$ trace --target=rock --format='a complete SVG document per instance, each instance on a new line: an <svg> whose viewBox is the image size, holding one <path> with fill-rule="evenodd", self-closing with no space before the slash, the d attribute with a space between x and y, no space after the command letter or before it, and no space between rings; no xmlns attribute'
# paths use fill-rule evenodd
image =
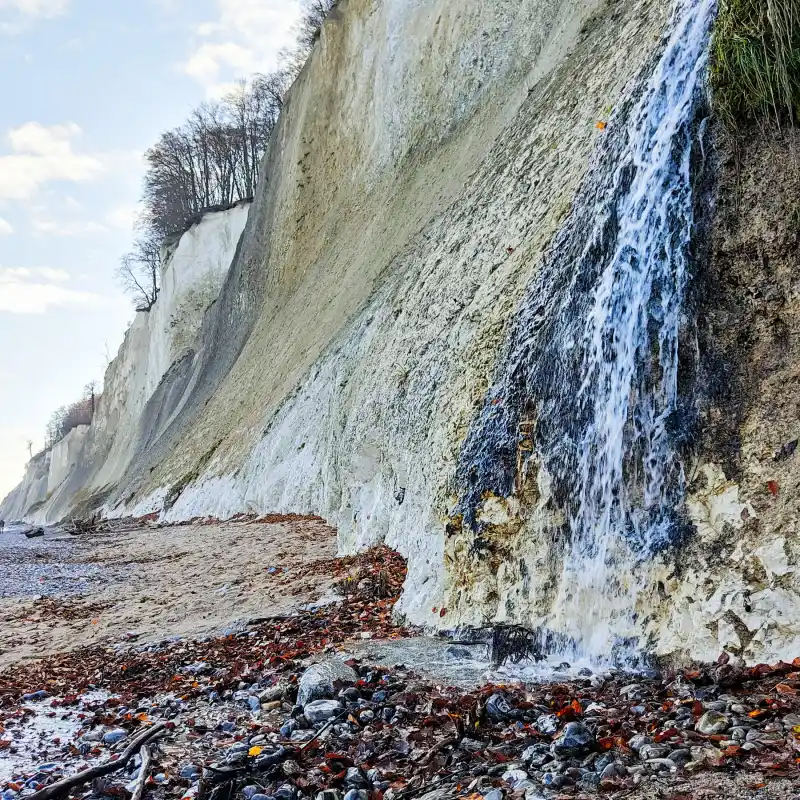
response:
<svg viewBox="0 0 800 800"><path fill-rule="evenodd" d="M345 776L345 783L348 787L355 788L369 788L369 783L361 771L358 767L352 767L347 769Z"/></svg>
<svg viewBox="0 0 800 800"><path fill-rule="evenodd" d="M692 760L690 749L681 748L671 752L668 758L675 763L678 767L682 767Z"/></svg>
<svg viewBox="0 0 800 800"><path fill-rule="evenodd" d="M327 789L322 791L317 794L315 800L343 800L342 795L338 790L332 789Z"/></svg>
<svg viewBox="0 0 800 800"><path fill-rule="evenodd" d="M297 704L303 707L315 700L335 697L335 691L334 682L355 683L359 680L358 674L350 667L336 658L331 660L312 665L303 674L298 683L298 691Z"/></svg>
<svg viewBox="0 0 800 800"><path fill-rule="evenodd" d="M285 685L280 684L279 684L265 688L258 696L259 700L263 703L269 703L283 700L285 692Z"/></svg>
<svg viewBox="0 0 800 800"><path fill-rule="evenodd" d="M338 700L315 700L305 706L304 715L312 725L313 724L326 721L333 717L342 711L342 707Z"/></svg>
<svg viewBox="0 0 800 800"><path fill-rule="evenodd" d="M249 785L242 788L242 793L245 799L246 800L251 800L255 795L259 794L259 787L255 785Z"/></svg>
<svg viewBox="0 0 800 800"><path fill-rule="evenodd" d="M643 734L637 734L630 739L627 746L636 752L638 752L642 746L653 743L653 739L650 737Z"/></svg>
<svg viewBox="0 0 800 800"><path fill-rule="evenodd" d="M104 734L102 738L103 743L107 745L114 744L128 737L128 733L123 729L114 729Z"/></svg>
<svg viewBox="0 0 800 800"><path fill-rule="evenodd" d="M482 795L484 800L503 800L504 796L502 790L498 789L493 789Z"/></svg>
<svg viewBox="0 0 800 800"><path fill-rule="evenodd" d="M594 769L598 774L602 774L607 766L614 763L614 756L610 753L605 753L595 760L594 765Z"/></svg>
<svg viewBox="0 0 800 800"><path fill-rule="evenodd" d="M276 800L296 800L297 796L297 789L291 785L285 784L278 789L273 795Z"/></svg>
<svg viewBox="0 0 800 800"><path fill-rule="evenodd" d="M282 706L282 702L278 700L264 703L261 706L261 710L265 713L269 713L275 711L280 710Z"/></svg>
<svg viewBox="0 0 800 800"><path fill-rule="evenodd" d="M179 775L184 778L191 779L201 774L201 768L196 764L188 764L183 766L180 770Z"/></svg>
<svg viewBox="0 0 800 800"><path fill-rule="evenodd" d="M287 739L291 738L292 734L299 728L297 721L293 719L289 719L280 729L280 735Z"/></svg>
<svg viewBox="0 0 800 800"><path fill-rule="evenodd" d="M614 761L613 763L606 765L600 774L600 780L610 780L627 775L627 770L624 765Z"/></svg>
<svg viewBox="0 0 800 800"><path fill-rule="evenodd" d="M495 721L504 721L510 719L515 713L503 695L496 693L489 698L486 705L486 711L489 717Z"/></svg>
<svg viewBox="0 0 800 800"><path fill-rule="evenodd" d="M270 796L262 793L258 793L251 796L250 800L272 800L274 799Z"/></svg>
<svg viewBox="0 0 800 800"><path fill-rule="evenodd" d="M249 749L249 744L242 742L235 744L226 752L226 763L231 764L242 761L247 757Z"/></svg>
<svg viewBox="0 0 800 800"><path fill-rule="evenodd" d="M502 775L502 779L511 786L514 787L523 781L527 780L529 776L523 769L512 769L507 771Z"/></svg>
<svg viewBox="0 0 800 800"><path fill-rule="evenodd" d="M556 715L542 715L536 719L536 726L537 730L546 735L551 735L555 734L559 726L559 721Z"/></svg>
<svg viewBox="0 0 800 800"><path fill-rule="evenodd" d="M569 722L558 735L551 745L551 751L555 756L568 757L586 754L593 749L595 742L594 734L584 725L579 722Z"/></svg>
<svg viewBox="0 0 800 800"><path fill-rule="evenodd" d="M251 711L256 712L261 709L261 702L257 696L249 695L247 702L249 707Z"/></svg>
<svg viewBox="0 0 800 800"><path fill-rule="evenodd" d="M472 660L472 654L470 650L465 647L452 645L445 650L445 657L450 660L462 661Z"/></svg>
<svg viewBox="0 0 800 800"><path fill-rule="evenodd" d="M27 702L32 701L38 701L46 699L50 696L49 692L43 690L39 690L34 692L25 694L23 695L22 699Z"/></svg>
<svg viewBox="0 0 800 800"><path fill-rule="evenodd" d="M588 793L596 793L599 789L601 778L596 772L590 772L581 776L578 782L578 785L581 790Z"/></svg>
<svg viewBox="0 0 800 800"><path fill-rule="evenodd" d="M653 759L659 759L668 757L672 749L668 746L656 744L644 744L639 750L639 756L644 762Z"/></svg>
<svg viewBox="0 0 800 800"><path fill-rule="evenodd" d="M705 713L697 722L695 726L695 730L705 735L712 735L721 733L726 730L730 724L728 719L725 714L712 710Z"/></svg>
<svg viewBox="0 0 800 800"><path fill-rule="evenodd" d="M367 791L363 789L350 789L344 796L344 800L369 800L369 795Z"/></svg>
<svg viewBox="0 0 800 800"><path fill-rule="evenodd" d="M279 747L277 750L270 753L263 753L256 757L254 764L254 768L258 771L265 771L276 764L281 762L286 756L286 752L283 747Z"/></svg>
<svg viewBox="0 0 800 800"><path fill-rule="evenodd" d="M359 715L359 721L363 724L367 724L371 722L376 718L374 712L368 709L362 710Z"/></svg>

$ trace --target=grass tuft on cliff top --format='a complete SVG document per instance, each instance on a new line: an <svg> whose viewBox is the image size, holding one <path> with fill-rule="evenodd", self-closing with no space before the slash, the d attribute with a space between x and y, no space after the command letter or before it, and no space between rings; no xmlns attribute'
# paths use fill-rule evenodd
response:
<svg viewBox="0 0 800 800"><path fill-rule="evenodd" d="M716 109L725 123L734 126L739 122L771 116L778 120L788 118L793 121L800 115L800 0L721 0L712 43L711 76Z"/></svg>

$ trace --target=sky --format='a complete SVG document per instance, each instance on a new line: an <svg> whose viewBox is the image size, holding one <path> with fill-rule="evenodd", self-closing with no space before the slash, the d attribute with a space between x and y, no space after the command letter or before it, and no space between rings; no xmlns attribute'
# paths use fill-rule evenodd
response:
<svg viewBox="0 0 800 800"><path fill-rule="evenodd" d="M130 248L144 170L143 154L161 132L181 124L193 108L210 97L219 96L233 80L276 67L280 49L292 45L300 0L0 0L0 72L3 76L0 109L0 499L21 479L28 456L27 441L32 440L34 453L43 447L45 426L54 409L79 399L87 383L101 380L134 314L130 301L122 293L113 274L121 256Z"/></svg>

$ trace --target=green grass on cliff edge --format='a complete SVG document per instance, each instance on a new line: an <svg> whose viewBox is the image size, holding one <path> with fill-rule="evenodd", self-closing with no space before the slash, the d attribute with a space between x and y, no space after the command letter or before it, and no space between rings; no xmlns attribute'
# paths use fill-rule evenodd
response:
<svg viewBox="0 0 800 800"><path fill-rule="evenodd" d="M739 122L769 116L779 120L787 118L794 120L800 115L800 0L720 0L718 17L715 27L712 45L711 76L715 106L723 121L734 126Z"/></svg>

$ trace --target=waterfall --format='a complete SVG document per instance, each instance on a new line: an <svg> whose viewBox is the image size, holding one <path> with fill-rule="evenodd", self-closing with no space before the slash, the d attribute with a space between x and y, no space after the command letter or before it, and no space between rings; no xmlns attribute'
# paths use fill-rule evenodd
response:
<svg viewBox="0 0 800 800"><path fill-rule="evenodd" d="M487 491L506 497L515 490L521 431L533 428L535 454L552 479L555 501L564 512L565 526L557 533L562 545L553 568L557 583L547 627L573 643L573 653L605 660L622 638L637 648L636 600L642 589L642 563L680 537L684 475L676 449L684 414L679 389L679 336L686 326L684 300L691 273L690 245L694 226L693 164L700 148L709 34L716 0L680 0L662 51L630 88L627 101L612 115L571 213L554 242L517 315L499 373L463 448L458 474L465 521L481 536L477 512Z"/></svg>

